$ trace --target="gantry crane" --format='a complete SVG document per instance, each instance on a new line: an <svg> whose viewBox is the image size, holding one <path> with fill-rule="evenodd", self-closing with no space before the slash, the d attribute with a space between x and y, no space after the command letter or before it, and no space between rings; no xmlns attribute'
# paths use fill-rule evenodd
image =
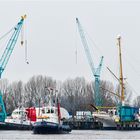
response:
<svg viewBox="0 0 140 140"><path fill-rule="evenodd" d="M102 105L100 93L100 76L103 60L103 56L102 56L99 64L97 68L94 67L93 59L92 59L88 44L87 40L85 36L84 30L83 30L82 26L79 21L77 17L76 20L76 21L78 28L82 43L84 47L85 52L90 66L93 76L94 74L95 80L95 91L94 89L95 95L95 105L98 107Z"/></svg>
<svg viewBox="0 0 140 140"><path fill-rule="evenodd" d="M25 15L21 17L21 19L13 29L13 33L9 41L8 42L6 47L0 59L0 79L1 77L1 76L4 71L9 60L14 48L18 38L20 32L23 25L24 20L26 17L26 15ZM6 117L6 112L4 104L2 97L2 93L0 90L0 122L4 122L4 121ZM21 44L23 44L23 41L21 41Z"/></svg>

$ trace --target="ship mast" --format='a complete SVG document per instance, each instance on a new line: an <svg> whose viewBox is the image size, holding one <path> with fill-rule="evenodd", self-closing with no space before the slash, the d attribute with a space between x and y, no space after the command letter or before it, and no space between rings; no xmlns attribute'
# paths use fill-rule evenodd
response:
<svg viewBox="0 0 140 140"><path fill-rule="evenodd" d="M119 48L119 56L120 70L120 79L121 93L121 97L120 95L121 100L121 104L124 105L124 87L123 74L122 61L121 47L121 36L118 36L117 39L118 43L117 41L117 44Z"/></svg>

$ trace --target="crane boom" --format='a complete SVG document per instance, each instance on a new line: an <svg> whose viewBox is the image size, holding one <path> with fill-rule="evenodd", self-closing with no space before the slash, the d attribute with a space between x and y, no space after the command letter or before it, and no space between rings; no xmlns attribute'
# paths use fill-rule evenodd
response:
<svg viewBox="0 0 140 140"><path fill-rule="evenodd" d="M77 17L76 19L76 23L77 21L78 28L81 38L82 43L84 47L88 61L92 71L92 72L94 76L95 70L94 65L91 55L88 45L88 43L85 37L85 36L82 26L79 21Z"/></svg>
<svg viewBox="0 0 140 140"><path fill-rule="evenodd" d="M102 102L101 104L100 89L100 75L103 61L103 57L102 55L101 60L97 69L95 69L92 57L91 58L91 54L90 52L88 43L85 36L84 31L81 24L80 23L78 19L79 18L76 18L76 22L78 26L79 33L81 38L82 43L84 47L85 52L90 66L93 76L94 74L95 80L95 91L94 89L95 95L95 105L97 106L101 106Z"/></svg>
<svg viewBox="0 0 140 140"><path fill-rule="evenodd" d="M99 64L96 70L94 75L100 76L102 66L103 62L103 58L105 57L102 56Z"/></svg>
<svg viewBox="0 0 140 140"><path fill-rule="evenodd" d="M14 26L14 31L9 41L8 42L6 47L0 59L0 79L3 72L4 71L7 64L12 53L18 38L20 32L25 18L26 18L26 14L24 17L23 15L21 19L15 27Z"/></svg>
<svg viewBox="0 0 140 140"><path fill-rule="evenodd" d="M26 15L25 15L23 16L22 16L20 21L18 23L14 28L14 31L10 39L7 44L7 45L0 59L0 79L3 72L4 71L7 64L9 60L14 48L18 38L20 32L25 18L26 18ZM6 111L2 97L2 93L0 90L0 122L4 122L7 115L6 116Z"/></svg>

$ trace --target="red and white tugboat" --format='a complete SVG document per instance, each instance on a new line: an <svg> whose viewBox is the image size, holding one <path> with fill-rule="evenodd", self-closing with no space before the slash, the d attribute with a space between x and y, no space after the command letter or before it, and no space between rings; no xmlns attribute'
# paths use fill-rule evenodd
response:
<svg viewBox="0 0 140 140"><path fill-rule="evenodd" d="M36 122L36 111L35 107L27 108L21 107L16 109L12 112L11 116L8 116L5 120L5 127L4 127L5 129L16 130L24 130L22 129L27 130L32 129L32 125Z"/></svg>
<svg viewBox="0 0 140 140"><path fill-rule="evenodd" d="M70 129L69 125L63 125L63 121L62 123L61 119L60 104L57 98L57 102L56 105L52 105L51 96L50 94L50 98L49 105L45 107L41 108L40 113L40 114L41 115L37 116L37 120L33 125L33 133L36 134L60 134L67 133L71 132L71 127Z"/></svg>

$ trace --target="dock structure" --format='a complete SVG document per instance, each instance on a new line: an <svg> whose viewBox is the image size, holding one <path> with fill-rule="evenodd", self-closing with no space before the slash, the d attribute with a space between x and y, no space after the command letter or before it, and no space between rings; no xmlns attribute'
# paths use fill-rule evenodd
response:
<svg viewBox="0 0 140 140"><path fill-rule="evenodd" d="M69 125L72 129L77 130L91 130L94 129L92 130L97 129L102 129L103 127L102 128L102 123L100 122L86 121L81 120L77 120L75 121L65 121L64 123Z"/></svg>
<svg viewBox="0 0 140 140"><path fill-rule="evenodd" d="M90 111L76 111L76 116L74 117L72 117L69 119L64 120L63 123L67 124L72 128L70 129L81 130L90 130L97 129L101 129L103 128L103 124L102 122L97 120L92 116L92 112Z"/></svg>

